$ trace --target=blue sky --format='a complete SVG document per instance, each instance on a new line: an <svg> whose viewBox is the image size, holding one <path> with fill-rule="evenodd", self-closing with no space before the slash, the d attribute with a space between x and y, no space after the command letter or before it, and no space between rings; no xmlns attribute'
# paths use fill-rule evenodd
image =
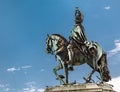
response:
<svg viewBox="0 0 120 92"><path fill-rule="evenodd" d="M74 15L75 7L78 6L84 16L84 20L83 24L88 40L92 40L98 42L108 54L108 66L113 80L120 80L120 51L120 24L119 26L120 20L120 13L119 8L120 10L119 0L33 0L0 0L0 92L40 92L47 86L58 85L59 81L55 80L55 77L52 71L53 68L58 64L55 60L54 56L46 54L45 50L46 40L47 34L51 34L55 33L63 35L67 40L69 36L74 24ZM70 72L70 81L78 80L76 82L83 82L82 77L87 75L91 70L88 65L83 65L75 68L75 72ZM111 82L114 84L117 82ZM62 71L59 72L63 73Z"/></svg>

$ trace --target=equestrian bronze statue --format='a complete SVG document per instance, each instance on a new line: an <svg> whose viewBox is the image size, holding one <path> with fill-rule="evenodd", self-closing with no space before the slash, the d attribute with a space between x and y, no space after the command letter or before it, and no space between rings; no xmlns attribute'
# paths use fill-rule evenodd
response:
<svg viewBox="0 0 120 92"><path fill-rule="evenodd" d="M76 8L75 15L75 24L71 32L70 39L68 42L62 35L56 34L48 35L47 39L46 40L46 49L47 53L51 53L51 54L55 55L56 60L59 62L58 66L56 66L53 70L53 71L57 78L63 84L67 84L69 83L68 78L68 73L70 70L74 70L73 66L78 66L86 63L93 69L88 75L86 79L84 76L84 78L86 82L90 82L92 77L93 73L97 71L100 75L100 78L101 82L107 82L112 79L111 78L108 67L107 66L107 58L106 54L99 44L96 42L92 41L88 41L85 34L83 25L82 24L83 20L83 16L81 12L80 12L78 8ZM61 75L59 75L57 71L61 69L64 69L65 73L65 76Z"/></svg>

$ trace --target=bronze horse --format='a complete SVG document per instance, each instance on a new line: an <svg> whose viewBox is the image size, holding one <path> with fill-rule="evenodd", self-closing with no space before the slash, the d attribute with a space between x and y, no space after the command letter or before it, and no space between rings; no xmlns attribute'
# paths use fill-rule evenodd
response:
<svg viewBox="0 0 120 92"><path fill-rule="evenodd" d="M64 84L68 84L68 65L71 65L71 63L68 63L69 59L69 57L68 52L69 54L68 46L70 45L72 46L71 50L72 50L74 56L72 58L72 66L81 65L86 63L93 69L92 71L86 79L85 77L86 82L90 82L91 80L92 74L96 71L100 74L101 80L101 82L108 82L111 78L109 74L109 71L107 66L107 62L106 55L103 51L104 50L98 48L101 48L98 43L94 42L85 42L85 47L87 48L85 48L88 54L88 56L87 56L83 53L80 51L79 47L81 47L81 44L77 44L76 46L75 42L73 42L69 43L64 37L58 34L52 34L50 37L49 34L46 40L46 52L49 53L54 54L56 59L57 59L58 62L59 60L59 65L54 68L53 70L57 78L58 79ZM94 60L94 57L90 54L88 53L92 53L92 48L90 49L88 49L90 44L95 45L98 51L95 52L99 54L99 51L102 52L102 56L101 54L98 61ZM65 80L63 80L63 78L57 72L57 71L61 69L64 69L65 73ZM97 57L96 55L95 57Z"/></svg>
<svg viewBox="0 0 120 92"><path fill-rule="evenodd" d="M46 52L49 53L54 54L57 61L59 61L59 65L54 68L53 71L56 76L59 81L60 79L60 82L64 83L62 84L67 84L68 82L68 69L67 71L68 64L67 66L66 61L68 61L68 55L67 48L68 42L65 38L58 34L52 34L50 37L49 34L46 40ZM58 75L57 71L61 69L64 69L65 73L66 77L65 75L66 80L63 80L62 76L60 75Z"/></svg>

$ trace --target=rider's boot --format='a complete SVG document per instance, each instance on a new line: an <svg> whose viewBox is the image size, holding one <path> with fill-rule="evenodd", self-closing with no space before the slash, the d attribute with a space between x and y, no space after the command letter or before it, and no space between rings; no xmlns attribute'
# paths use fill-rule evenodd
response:
<svg viewBox="0 0 120 92"><path fill-rule="evenodd" d="M73 66L70 65L68 68L69 71L73 71L74 70Z"/></svg>
<svg viewBox="0 0 120 92"><path fill-rule="evenodd" d="M69 61L69 65L70 65L68 68L69 71L73 71L74 69L71 61Z"/></svg>

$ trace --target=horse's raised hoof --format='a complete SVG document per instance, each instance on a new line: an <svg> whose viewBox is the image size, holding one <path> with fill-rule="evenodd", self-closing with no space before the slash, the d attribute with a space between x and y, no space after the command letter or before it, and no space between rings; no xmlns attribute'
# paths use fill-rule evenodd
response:
<svg viewBox="0 0 120 92"><path fill-rule="evenodd" d="M62 75L57 75L59 76L55 79L59 80L60 77L62 79L66 78ZM59 77L59 78L58 78L58 77Z"/></svg>

